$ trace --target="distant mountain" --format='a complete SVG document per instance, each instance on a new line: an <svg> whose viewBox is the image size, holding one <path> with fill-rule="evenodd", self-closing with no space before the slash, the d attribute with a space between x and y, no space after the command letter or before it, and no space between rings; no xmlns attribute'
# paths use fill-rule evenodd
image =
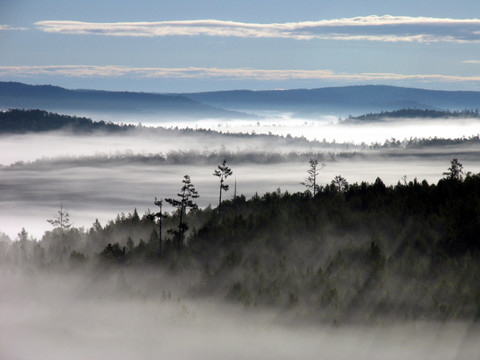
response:
<svg viewBox="0 0 480 360"><path fill-rule="evenodd" d="M311 115L317 113L328 113L345 116L347 114L358 115L369 112L391 111L406 108L431 109L444 110L475 109L480 106L480 92L468 91L442 91L375 85L335 87L312 89L254 91L245 90L192 93L182 94L188 97L203 103L228 109L242 111L274 111L291 112L300 115Z"/></svg>
<svg viewBox="0 0 480 360"><path fill-rule="evenodd" d="M249 116L233 111L229 111L203 104L197 101L178 94L172 95L132 92L122 92L87 90L70 90L55 86L47 85L30 85L14 82L0 82L0 108L5 110L14 108L27 109L43 109L49 111L80 115L104 114L128 116L152 116L160 118L187 119L196 118L244 118Z"/></svg>
<svg viewBox="0 0 480 360"><path fill-rule="evenodd" d="M71 90L49 85L39 85L35 86L12 82L0 82L0 109L18 108L27 109L42 109L53 112L97 118L100 116L106 120L118 122L128 120L133 121L199 119L227 119L250 118L267 113L292 113L297 116L310 117L328 114L345 117L377 112L405 109L449 110L453 111L467 109L475 110L480 107L480 92L468 91L440 91L377 85L334 87L310 89L277 90L259 91L241 90L174 94L165 94L87 90Z"/></svg>

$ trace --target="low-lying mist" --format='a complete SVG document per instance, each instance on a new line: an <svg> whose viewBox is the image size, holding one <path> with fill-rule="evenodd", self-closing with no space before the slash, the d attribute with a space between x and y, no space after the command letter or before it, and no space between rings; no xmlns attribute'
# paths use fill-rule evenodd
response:
<svg viewBox="0 0 480 360"><path fill-rule="evenodd" d="M283 136L304 137L309 140L323 140L340 143L348 142L358 144L364 143L368 144L378 142L382 143L387 139L393 138L400 139L407 139L412 137L425 138L457 138L479 134L480 119L467 118L449 118L433 119L419 118L415 119L409 118L396 118L381 122L367 122L355 124L342 122L342 118L330 115L319 115L317 119L305 118L299 118L291 114L284 113L280 114L268 115L256 120L249 119L243 120L226 120L222 121L217 119L189 121L158 121L154 119L147 119L146 124L155 126L200 129L207 129L229 133L241 133L270 134ZM137 124L138 120L126 121L128 123Z"/></svg>
<svg viewBox="0 0 480 360"><path fill-rule="evenodd" d="M114 155L131 154L156 154L176 151L187 152L191 151L205 153L232 151L247 151L262 153L266 151L270 153L278 152L283 153L313 151L317 152L330 151L338 151L349 148L345 145L314 142L310 142L305 139L284 138L276 136L255 136L247 134L230 134L203 130L153 129L143 128L122 133L86 133L56 132L15 135L4 135L0 137L2 149L0 156L0 165L8 165L15 162L26 161L33 161L41 158L83 156L90 156L102 154Z"/></svg>
<svg viewBox="0 0 480 360"><path fill-rule="evenodd" d="M218 205L218 179L212 175L220 161L216 162L200 157L204 161L197 163L181 157L179 163L166 163L156 160L145 161L144 157L119 157L105 158L61 159L57 161L42 161L0 169L2 180L0 195L0 229L14 239L23 226L33 237L40 238L44 231L51 228L46 220L55 216L62 202L68 210L75 226L89 228L97 218L103 225L121 212L130 213L135 207L140 214L155 207L153 203L154 197L163 198L173 197L180 190L182 177L187 173L201 196L197 200L198 206ZM441 178L451 159L451 153L434 155L380 156L328 157L325 161L326 167L321 170L318 181L322 185L330 183L336 175L341 175L350 183L366 181L373 183L378 176L388 185L397 184L405 175L409 181L417 178L432 183ZM304 191L305 187L301 184L307 176L308 157L300 157L294 162L286 160L272 163L256 163L252 161L228 162L234 173L227 181L231 189L224 194L224 199L231 198L235 191L248 197L279 189L291 192ZM460 161L473 173L480 173L480 161L477 156L464 153ZM167 211L173 210L166 206Z"/></svg>
<svg viewBox="0 0 480 360"><path fill-rule="evenodd" d="M278 234L260 238L249 248L246 241L220 243L203 258L201 250L193 257L172 251L164 257L148 258L154 239L136 234L128 250L129 229L122 231L122 214L115 223L119 233L111 233L107 223L121 213L156 211L153 198L175 197L187 173L201 196L194 201L201 207L218 206L219 179L212 174L224 158L234 174L225 181L231 187L221 198L232 199L234 193L250 197L280 190L303 193L310 157L327 165L319 171L318 183L324 187L340 174L349 184L367 182L374 184L379 176L387 186L401 182L412 191L441 180L453 157L459 158L467 172L480 173L480 149L477 143L429 141L427 145L400 143L385 139L442 136L449 138L475 134L473 121L457 127L448 122L412 122L410 127L397 124L346 125L287 120L278 122L185 123L181 126L215 128L225 132L241 127L248 135L219 134L207 131L156 131L143 128L119 134L63 132L1 136L0 143L0 231L19 241L9 244L0 232L0 251L9 264L0 267L0 358L10 359L242 359L352 359L470 359L478 357L480 329L474 316L461 318L464 304L455 297L458 288L469 314L475 313L476 293L468 271L477 269L475 259L468 255L460 260L425 255L425 248L434 247L438 229L422 219L411 213L401 226L394 211L390 223L383 221L374 196L370 197L372 216L333 206L316 212L302 207L297 219L287 215L282 222L268 224L273 232L289 221L305 224ZM56 228L40 243L16 235L23 229L37 239L53 227L45 220L55 218L61 206L68 210L73 226L87 229L79 231L92 247L67 249L63 232ZM348 311L337 323L335 299L346 301L359 302L355 319L348 321ZM256 223L245 213L221 225L245 229L264 224L261 210ZM317 292L288 292L285 283L293 289L316 285ZM371 234L349 230L356 218ZM301 304L330 302L309 313ZM282 305L267 305L280 287ZM399 238L386 247L388 231ZM425 276L421 279L406 276L411 269ZM254 132L280 134L284 137L250 135ZM147 237L156 225L147 219ZM117 253L104 251L116 241ZM320 199L313 209L321 209L327 200ZM324 219L325 224L309 220L311 215ZM288 204L271 216L286 214ZM407 306L418 302L418 315ZM141 224L129 214L126 222ZM248 294L258 294L260 306ZM330 219L337 219L340 225L334 229ZM97 218L96 231L87 231ZM307 139L336 139L335 143ZM164 227L164 245L167 250L167 232ZM368 266L378 267L375 277ZM315 318L317 310L329 313ZM393 316L373 317L391 311ZM384 258L386 263L376 264L376 258ZM50 262L56 256L66 262ZM302 201L312 207L306 194ZM219 229L211 222L209 232ZM190 230L202 223L189 223ZM164 212L174 210L165 203ZM304 136L298 140L286 134ZM364 257L373 264L363 265ZM450 301L459 306L449 309ZM359 145L379 141L378 145ZM358 295L348 292L358 288Z"/></svg>
<svg viewBox="0 0 480 360"><path fill-rule="evenodd" d="M0 171L2 178L0 197L0 229L14 239L23 226L38 239L49 226L45 220L54 216L62 201L69 210L75 225L89 227L96 218L103 223L113 218L120 212L131 212L135 207L141 213L152 207L153 197L171 197L179 190L182 177L188 173L200 193L199 206L215 205L218 197L216 179L212 174L217 165L225 158L235 173L229 180L230 192L226 193L227 198L233 195L235 179L237 183L237 193L249 197L279 188L293 192L306 189L300 183L305 180L309 158L316 158L327 165L320 173L320 184L327 184L337 175L341 175L351 183L364 181L373 182L378 176L387 184L396 184L403 176L434 182L441 178L451 158L458 157L474 174L480 170L479 144L435 145L406 148L400 143L391 148L367 145L372 142L384 143L386 139L453 137L478 133L478 121L466 119L427 120L423 119L349 125L338 123L333 117L322 117L316 121L292 118L287 114L278 114L273 117L267 116L257 121L248 120L176 122L162 122L157 124L171 129L138 128L130 131L113 133L85 133L55 132L15 135L1 135L0 140Z"/></svg>
<svg viewBox="0 0 480 360"><path fill-rule="evenodd" d="M305 324L289 321L277 313L267 310L248 310L223 304L217 301L185 300L170 279L160 274L110 273L78 273L74 272L38 274L8 273L4 271L0 277L0 358L5 359L49 359L149 359L154 358L177 359L317 359L321 358L334 359L474 359L478 354L478 346L479 326L469 322L452 322L446 323L417 321L363 325ZM157 295L145 295L143 287L146 278L156 277Z"/></svg>

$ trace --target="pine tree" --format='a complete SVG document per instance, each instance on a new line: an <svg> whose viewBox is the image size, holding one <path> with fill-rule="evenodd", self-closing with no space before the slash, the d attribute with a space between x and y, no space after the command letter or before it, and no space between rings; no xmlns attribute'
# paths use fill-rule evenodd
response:
<svg viewBox="0 0 480 360"><path fill-rule="evenodd" d="M171 198L165 199L170 205L177 209L179 213L179 223L177 231L172 231L175 237L176 237L177 249L181 249L183 246L184 235L188 228L187 224L184 221L184 217L188 210L193 210L198 209L198 205L192 201L199 197L198 193L192 183L189 175L185 175L182 181L183 185L180 191L177 195L180 199L178 200Z"/></svg>
<svg viewBox="0 0 480 360"><path fill-rule="evenodd" d="M451 165L448 169L448 171L443 173L446 177L446 179L453 180L462 180L464 174L463 169L463 165L458 161L459 160L455 158L451 161Z"/></svg>
<svg viewBox="0 0 480 360"><path fill-rule="evenodd" d="M156 196L155 198L154 205L158 206L160 210L156 213L150 214L146 216L151 220L154 221L157 219L159 228L158 238L159 246L159 254L161 257L162 253L162 220L164 216L162 212L163 200L163 199L158 200Z"/></svg>
<svg viewBox="0 0 480 360"><path fill-rule="evenodd" d="M60 229L61 233L70 229L72 225L70 222L69 215L68 211L63 207L63 203L61 203L60 210L59 208L58 214L55 218L51 219L48 219L47 222L51 224L55 229Z"/></svg>
<svg viewBox="0 0 480 360"><path fill-rule="evenodd" d="M232 175L232 170L226 165L226 161L224 158L222 165L218 165L218 169L214 171L213 175L219 177L220 181L219 192L219 207L220 207L222 196L222 191L228 191L229 189L229 185L225 184L224 183L227 177L231 175Z"/></svg>
<svg viewBox="0 0 480 360"><path fill-rule="evenodd" d="M319 170L325 167L326 165L323 163L321 164L319 169L317 168L319 167L317 159L310 159L309 161L310 167L308 171L307 169L308 176L305 182L301 183L307 187L307 189L312 190L313 194L314 198L320 189L320 187L318 184L317 178L319 174L318 170Z"/></svg>

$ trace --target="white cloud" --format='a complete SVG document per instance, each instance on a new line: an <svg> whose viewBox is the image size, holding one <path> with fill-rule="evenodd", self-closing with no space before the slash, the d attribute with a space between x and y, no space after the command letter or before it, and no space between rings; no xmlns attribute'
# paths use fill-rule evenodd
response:
<svg viewBox="0 0 480 360"><path fill-rule="evenodd" d="M27 28L21 27L15 27L8 25L4 25L0 24L0 31L19 31L28 30Z"/></svg>
<svg viewBox="0 0 480 360"><path fill-rule="evenodd" d="M480 60L464 60L466 61L462 61L462 63L467 64L480 64Z"/></svg>
<svg viewBox="0 0 480 360"><path fill-rule="evenodd" d="M209 68L197 67L175 68L143 67L129 67L112 65L100 66L78 65L53 65L51 66L0 66L0 76L20 77L39 76L85 77L106 78L120 77L139 78L166 78L189 79L229 79L271 81L294 80L327 80L350 81L366 81L389 80L395 81L410 80L429 82L480 82L480 76L464 76L433 74L408 74L386 73L344 73L327 70L301 70L297 69L289 70L279 70L236 68Z"/></svg>
<svg viewBox="0 0 480 360"><path fill-rule="evenodd" d="M301 40L321 39L332 40L360 40L390 42L475 42L480 41L480 19L460 19L396 16L386 15L382 16L370 15L372 16L326 20L267 24L212 20L165 21L157 22L135 22L95 23L72 21L41 21L34 24L42 31L51 33L70 34L82 34L112 36L147 37L176 36L210 36L256 38L285 38Z"/></svg>

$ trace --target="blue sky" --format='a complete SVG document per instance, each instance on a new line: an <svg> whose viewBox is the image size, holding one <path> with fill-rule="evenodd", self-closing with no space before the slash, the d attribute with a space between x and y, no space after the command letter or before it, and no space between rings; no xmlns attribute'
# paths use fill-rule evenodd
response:
<svg viewBox="0 0 480 360"><path fill-rule="evenodd" d="M387 84L435 89L480 90L480 2L471 0L401 1L330 1L280 0L264 1L196 0L156 1L88 0L79 1L59 0L0 0L0 81L20 81L33 84L52 84L66 87L138 91L181 92L232 89L246 89L309 88L358 84Z"/></svg>

